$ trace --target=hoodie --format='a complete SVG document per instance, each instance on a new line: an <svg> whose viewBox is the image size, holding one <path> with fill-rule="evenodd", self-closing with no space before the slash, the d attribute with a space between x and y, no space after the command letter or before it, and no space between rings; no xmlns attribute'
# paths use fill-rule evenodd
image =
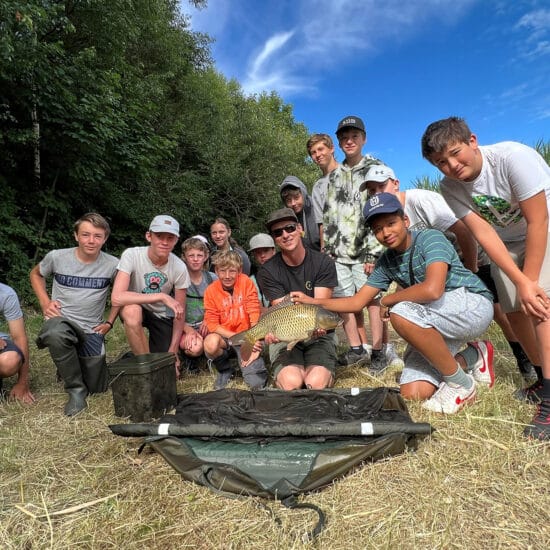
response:
<svg viewBox="0 0 550 550"><path fill-rule="evenodd" d="M279 186L282 202L282 193L285 188L290 187L297 188L301 193L304 199L304 206L301 212L296 214L304 232L303 236L304 244L311 249L320 251L320 240L319 227L315 220L312 200L305 185L301 180L294 176L287 176Z"/></svg>

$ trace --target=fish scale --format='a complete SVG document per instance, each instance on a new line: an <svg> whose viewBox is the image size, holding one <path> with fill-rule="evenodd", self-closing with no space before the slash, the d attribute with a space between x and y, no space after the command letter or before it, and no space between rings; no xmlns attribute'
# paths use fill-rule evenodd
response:
<svg viewBox="0 0 550 550"><path fill-rule="evenodd" d="M271 307L261 318L256 325L250 329L237 334L230 339L232 345L252 344L258 340L262 340L267 333L272 333L278 340L289 343L286 349L292 349L297 342L308 339L318 329L330 330L336 328L341 322L341 318L335 313L313 304L285 304Z"/></svg>

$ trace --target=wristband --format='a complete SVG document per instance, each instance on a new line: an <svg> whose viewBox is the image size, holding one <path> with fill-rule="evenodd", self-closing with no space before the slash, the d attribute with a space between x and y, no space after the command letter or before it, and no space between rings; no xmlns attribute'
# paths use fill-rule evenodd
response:
<svg viewBox="0 0 550 550"><path fill-rule="evenodd" d="M103 322L105 323L103 324L108 324L112 330L113 326L113 323L107 320Z"/></svg>

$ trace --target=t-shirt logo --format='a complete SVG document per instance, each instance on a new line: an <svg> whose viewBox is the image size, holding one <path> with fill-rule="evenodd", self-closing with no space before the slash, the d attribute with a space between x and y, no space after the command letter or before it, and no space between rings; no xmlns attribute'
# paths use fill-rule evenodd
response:
<svg viewBox="0 0 550 550"><path fill-rule="evenodd" d="M521 211L519 207L512 207L510 203L502 198L485 195L472 196L473 201L482 217L492 225L498 226L504 228L513 224L520 222L523 218Z"/></svg>
<svg viewBox="0 0 550 550"><path fill-rule="evenodd" d="M164 273L160 272L151 272L144 275L145 283L145 287L141 292L147 294L154 293L160 293L163 285L168 282L168 278Z"/></svg>

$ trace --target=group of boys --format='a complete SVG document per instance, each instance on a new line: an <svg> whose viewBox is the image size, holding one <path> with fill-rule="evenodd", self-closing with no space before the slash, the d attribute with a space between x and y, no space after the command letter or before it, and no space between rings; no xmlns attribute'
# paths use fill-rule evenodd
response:
<svg viewBox="0 0 550 550"><path fill-rule="evenodd" d="M380 161L361 152L367 137L362 119L350 115L339 122L336 135L346 160L336 163L332 142L327 134L315 134L307 143L309 155L323 172L310 197L303 182L289 175L279 187L285 207L272 213L266 222L267 233L256 237L257 243L273 250L258 269L255 282L267 305L276 305L289 295L294 302L315 303L342 314L350 349L347 362L361 362L364 355L362 310L368 306L374 343L369 368L375 375L385 369L388 360L383 354L383 330L375 338L374 327L387 320L408 345L400 385L404 397L424 400L423 407L435 412L454 413L476 398L476 382L493 386L492 344L476 340L492 321L494 295L476 275L478 244L487 253L498 304L510 326L511 343L529 358L538 380L520 392L519 397L540 405L525 435L542 439L550 439L550 246L548 235L550 168L535 150L512 141L483 147L462 119L453 117L430 124L422 138L422 155L442 172L441 195L419 189L400 193L395 173ZM46 319L36 343L48 347L70 398L64 412L70 416L86 407L86 395L106 388L104 337L120 314L131 348L136 354L151 351L176 351L185 328L185 290L189 284L185 263L171 253L180 235L177 221L168 216L156 216L145 236L150 246L127 249L119 260L100 251L110 232L106 221L94 214L83 217L75 226L76 248L50 252L31 272L31 281ZM209 329L203 349L218 371L216 387L224 387L233 374L229 361L232 336L258 322L261 306L255 285L243 272L238 256L230 251L221 253L215 263L218 279L205 290L205 320ZM266 335L275 383L280 389L323 388L333 385L337 361L334 337L320 331L291 350L271 334ZM20 310L7 289L1 286L2 304L13 341L0 334L0 375L17 372L12 363L20 362L19 379L11 394L29 402L34 398L28 389L28 347L17 326ZM261 343L255 344L252 357L239 359L245 380L254 389L266 385L267 373L261 357ZM113 278L112 306L108 320L102 320L108 289ZM45 277L53 275L52 296L47 295ZM455 237L462 259L442 232ZM397 291L385 295L392 283L398 283ZM150 342L146 340L143 326L148 328Z"/></svg>

